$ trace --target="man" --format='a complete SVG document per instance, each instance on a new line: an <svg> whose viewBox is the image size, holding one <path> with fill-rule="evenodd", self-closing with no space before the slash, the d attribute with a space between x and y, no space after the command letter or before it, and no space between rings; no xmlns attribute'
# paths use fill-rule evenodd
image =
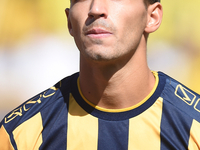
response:
<svg viewBox="0 0 200 150"><path fill-rule="evenodd" d="M70 8L65 10L68 18L68 28L70 33L73 37L80 52L80 72L64 79L54 86L31 99L27 101L7 115L2 121L0 127L0 149L42 149L53 150L58 149L62 150L66 149L71 150L77 149L84 150L130 150L135 149L139 150L148 149L156 150L160 149L164 150L169 149L200 149L200 136L197 131L200 129L200 105L199 107L200 96L173 79L160 72L153 72L148 68L146 56L146 50L147 40L149 33L156 31L160 26L162 18L162 7L159 0L72 0Z"/></svg>

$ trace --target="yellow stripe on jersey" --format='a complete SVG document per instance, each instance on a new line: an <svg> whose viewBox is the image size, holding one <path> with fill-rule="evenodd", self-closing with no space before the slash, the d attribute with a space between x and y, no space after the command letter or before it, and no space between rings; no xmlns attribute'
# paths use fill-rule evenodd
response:
<svg viewBox="0 0 200 150"><path fill-rule="evenodd" d="M40 112L34 116L26 121L20 125L13 131L13 135L18 149L21 150L38 150L40 146L42 143L42 133L41 133L43 129L42 122L42 118Z"/></svg>
<svg viewBox="0 0 200 150"><path fill-rule="evenodd" d="M162 98L158 98L158 99L151 107L141 114L131 119L130 118L129 127L129 145L128 149L131 150L135 149L138 150L145 150L149 149L150 146L152 150L160 150L160 128L162 112L163 100Z"/></svg>
<svg viewBox="0 0 200 150"><path fill-rule="evenodd" d="M200 127L200 123L195 120L193 120L193 121L190 132L190 136L188 149L191 150L199 150L200 148L200 135L198 131L199 131Z"/></svg>
<svg viewBox="0 0 200 150"><path fill-rule="evenodd" d="M80 107L74 99L72 95L70 94L69 102L68 119L67 139L67 149L70 150L80 149L83 150L93 150L97 149L98 137L98 119L89 114L84 110Z"/></svg>
<svg viewBox="0 0 200 150"><path fill-rule="evenodd" d="M8 134L3 125L0 129L0 150L14 150L14 149L10 141L9 135Z"/></svg>

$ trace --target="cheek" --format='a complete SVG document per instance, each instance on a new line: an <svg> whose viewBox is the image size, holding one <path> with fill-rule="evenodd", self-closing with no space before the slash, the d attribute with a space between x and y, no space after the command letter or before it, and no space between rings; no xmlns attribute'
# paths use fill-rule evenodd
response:
<svg viewBox="0 0 200 150"><path fill-rule="evenodd" d="M74 18L71 20L71 26L73 34L75 37L80 31L80 26L79 28L80 24L79 21L78 23L79 19L74 17L74 15L70 18Z"/></svg>
<svg viewBox="0 0 200 150"><path fill-rule="evenodd" d="M122 18L121 19L119 23L124 23L124 27L125 27L130 30L132 29L134 31L133 29L141 29L143 30L146 25L147 11L143 3L142 4L138 3L136 4L126 4L126 6L119 8L122 9L117 12L119 12L118 15L118 19Z"/></svg>
<svg viewBox="0 0 200 150"><path fill-rule="evenodd" d="M88 16L84 14L86 13L82 13L85 12L83 9L80 9L78 4L74 5L70 10L70 15L71 25L74 37L75 36L78 34L79 36L81 33L82 28L84 24L84 19Z"/></svg>
<svg viewBox="0 0 200 150"><path fill-rule="evenodd" d="M118 21L118 32L120 28L121 29L119 35L118 33L118 37L120 40L118 41L119 45L118 46L124 49L128 49L127 50L125 53L129 51L130 49L132 52L133 48L135 50L140 42L142 35L143 35L146 24L146 17L145 13L137 13L132 11L132 13L127 13L119 16L121 19L119 23ZM130 15L131 14L133 15Z"/></svg>
<svg viewBox="0 0 200 150"><path fill-rule="evenodd" d="M81 33L82 29L83 23L81 23L81 19L79 15L76 15L74 12L72 16L71 14L71 18L74 18L72 19L71 20L71 31L73 35L73 37L77 46L80 48L81 42L82 31Z"/></svg>
<svg viewBox="0 0 200 150"><path fill-rule="evenodd" d="M136 40L135 38L140 38L142 35L146 26L146 14L144 13L134 13L133 11L133 15L130 15L130 14L125 17L125 20L122 21L124 27L123 31L124 33L124 37L128 36L126 37L128 38L133 38L135 40Z"/></svg>

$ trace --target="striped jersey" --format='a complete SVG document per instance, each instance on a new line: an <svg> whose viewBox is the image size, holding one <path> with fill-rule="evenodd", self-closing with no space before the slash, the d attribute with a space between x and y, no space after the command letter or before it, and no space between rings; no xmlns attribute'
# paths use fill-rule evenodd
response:
<svg viewBox="0 0 200 150"><path fill-rule="evenodd" d="M79 72L73 75L65 78L52 87L25 102L5 116L0 125L0 150L87 150L172 150L184 150L188 149L193 150L200 149L200 96L172 78L161 72L154 72L156 83L153 89L149 95L139 103L131 107L123 109L107 109L96 106L89 102L82 94L79 85Z"/></svg>

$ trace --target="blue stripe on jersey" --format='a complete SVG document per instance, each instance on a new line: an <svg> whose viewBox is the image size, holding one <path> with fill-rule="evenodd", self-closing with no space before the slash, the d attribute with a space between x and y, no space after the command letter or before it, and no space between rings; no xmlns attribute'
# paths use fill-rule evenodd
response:
<svg viewBox="0 0 200 150"><path fill-rule="evenodd" d="M129 123L129 120L119 121L107 121L99 119L99 124L98 141L98 150L127 150L128 148Z"/></svg>
<svg viewBox="0 0 200 150"><path fill-rule="evenodd" d="M177 111L177 108L173 108L176 107L167 101L164 101L163 104L163 110L161 124L161 150L167 150L165 149L176 150L181 150L188 149L188 143L190 135L190 129L192 122L192 118L191 118L186 114L181 111Z"/></svg>
<svg viewBox="0 0 200 150"><path fill-rule="evenodd" d="M42 133L43 140L43 144L41 145L40 150L47 149L66 150L67 132L67 123L68 115L69 95L70 91L69 89L70 83L69 85L70 77L67 77L61 81L61 86L60 88L60 83L58 83L54 86L57 88L59 88L60 92L55 93L57 94L58 93L57 97L58 97L56 101L52 101L52 103L50 103L46 106L47 107L42 109L41 113L43 121L43 125L44 129ZM48 100L51 101L51 99Z"/></svg>
<svg viewBox="0 0 200 150"><path fill-rule="evenodd" d="M109 112L104 112L94 108L91 106L86 102L84 100L81 96L78 90L77 83L77 79L79 75L80 74L76 74L73 79L71 83L72 90L72 94L75 99L80 106L87 112L92 115L96 117L104 120L115 121L126 120L130 118L134 117L140 114L154 104L154 102L158 99L164 88L165 84L165 77L161 76L159 76L159 82L156 90L150 98L145 103L138 107L129 111L121 112L117 113Z"/></svg>
<svg viewBox="0 0 200 150"><path fill-rule="evenodd" d="M66 149L67 133L67 119L68 111L66 103L63 103L63 98L61 98L52 104L51 105L54 105L53 110L52 107L53 106L47 107L41 111L42 118L43 122L44 131L42 132L43 142L43 143L40 148L41 150L46 149L51 149L62 150Z"/></svg>

